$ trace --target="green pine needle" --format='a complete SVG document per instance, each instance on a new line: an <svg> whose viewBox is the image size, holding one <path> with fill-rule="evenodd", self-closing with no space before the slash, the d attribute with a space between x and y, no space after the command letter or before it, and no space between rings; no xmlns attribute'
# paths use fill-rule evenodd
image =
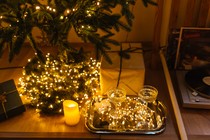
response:
<svg viewBox="0 0 210 140"><path fill-rule="evenodd" d="M131 5L135 5L136 0L105 0L101 1L93 0L92 1L88 0L48 0L47 5L43 5L37 0L0 0L0 30L3 32L0 32L0 44L4 46L0 48L0 55L4 52L3 48L8 47L10 51L10 61L18 54L24 44L25 40L29 40L31 46L35 51L42 62L44 62L43 57L38 45L37 46L36 38L32 37L32 28L37 27L44 33L42 38L49 40L49 44L52 46L58 46L64 48L71 48L68 41L69 30L74 30L78 36L85 42L91 42L96 48L100 54L104 55L107 60L110 61L105 51L110 49L110 44L119 45L117 41L110 38L114 35L113 30L118 32L121 30L131 31L133 22L134 16L131 9ZM142 0L143 4L147 7L149 4L154 5L158 5L152 0ZM114 12L112 10L118 6L121 7L120 11ZM106 35L100 35L98 31L104 31ZM121 22L124 17L126 20L125 22ZM7 27L4 27L6 23Z"/></svg>

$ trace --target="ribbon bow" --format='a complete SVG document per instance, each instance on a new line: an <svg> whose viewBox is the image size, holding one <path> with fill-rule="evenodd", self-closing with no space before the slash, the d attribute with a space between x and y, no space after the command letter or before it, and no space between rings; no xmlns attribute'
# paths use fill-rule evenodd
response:
<svg viewBox="0 0 210 140"><path fill-rule="evenodd" d="M6 100L6 96L5 93L4 93L0 95L0 101L2 105L6 118L8 118L7 114L4 104L4 102L8 101Z"/></svg>
<svg viewBox="0 0 210 140"><path fill-rule="evenodd" d="M3 94L1 95L0 96L0 102L2 102L2 103L7 101L6 98L7 97Z"/></svg>

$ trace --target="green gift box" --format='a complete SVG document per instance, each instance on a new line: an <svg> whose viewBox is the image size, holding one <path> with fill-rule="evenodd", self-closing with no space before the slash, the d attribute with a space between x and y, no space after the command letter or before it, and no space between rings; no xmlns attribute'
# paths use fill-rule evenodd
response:
<svg viewBox="0 0 210 140"><path fill-rule="evenodd" d="M10 79L12 80L10 80L0 83L0 104L0 121L2 121L14 116L15 116L25 111L26 110L24 105L23 104L16 87L15 84L14 80Z"/></svg>

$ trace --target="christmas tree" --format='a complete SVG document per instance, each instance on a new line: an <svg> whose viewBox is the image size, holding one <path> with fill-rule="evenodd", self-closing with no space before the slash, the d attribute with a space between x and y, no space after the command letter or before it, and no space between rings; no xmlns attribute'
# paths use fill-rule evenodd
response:
<svg viewBox="0 0 210 140"><path fill-rule="evenodd" d="M105 52L109 47L110 44L119 45L119 43L115 40L110 39L114 35L113 30L118 31L122 29L129 31L131 30L132 23L134 16L130 8L131 5L135 5L136 0L45 0L48 2L45 4L40 3L39 0L1 0L0 3L0 56L4 51L7 46L9 49L9 61L13 61L11 60L19 53L26 39L30 42L31 46L35 51L39 59L43 62L45 61L41 50L32 34L32 29L37 26L42 32L42 38L49 40L51 46L57 46L62 47L69 50L70 48L73 52L74 49L69 43L67 39L70 30L74 30L79 37L85 42L91 42L95 47L97 52L105 56L110 63L111 61ZM142 0L142 1L146 7L149 4L157 4L151 0ZM122 7L119 13L113 13L111 10L118 6ZM125 23L120 20L123 18L127 19ZM98 33L103 30L103 35Z"/></svg>
<svg viewBox="0 0 210 140"><path fill-rule="evenodd" d="M98 81L100 64L96 61L86 57L82 50L77 50L71 46L67 38L70 30L74 30L79 37L85 42L91 42L95 47L99 55L104 55L108 62L112 63L105 51L109 49L110 44L119 45L119 42L110 38L115 34L112 32L122 29L130 31L131 29L134 16L130 9L130 5L135 5L135 0L48 0L46 4L42 4L39 0L0 0L0 55L2 55L5 49L9 47L9 61L12 61L15 55L19 53L26 40L30 42L31 47L35 50L36 56L28 62L23 71L23 77L20 78L20 86L19 91L28 97L30 100L31 105L35 106L40 112L53 114L56 113L62 113L62 102L67 99L75 100L80 103L82 103L96 92L99 85L99 79ZM48 54L44 56L41 49L32 33L33 28L35 27L41 30L42 34L41 38L46 41L52 46L56 46L62 50L57 56L52 56ZM157 4L150 0L142 0L145 6L149 4ZM111 10L118 6L122 7L119 13L117 13ZM123 17L127 20L125 23L121 21ZM102 34L98 33L102 31L104 32Z"/></svg>

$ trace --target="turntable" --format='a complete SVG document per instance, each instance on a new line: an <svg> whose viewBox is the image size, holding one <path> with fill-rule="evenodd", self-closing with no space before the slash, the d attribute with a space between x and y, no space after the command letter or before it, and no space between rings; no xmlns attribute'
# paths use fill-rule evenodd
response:
<svg viewBox="0 0 210 140"><path fill-rule="evenodd" d="M187 71L181 70L177 70L176 73L177 81L178 85L181 95L182 99L183 107L193 108L197 108L210 109L210 67L200 67L202 68L198 68Z"/></svg>

